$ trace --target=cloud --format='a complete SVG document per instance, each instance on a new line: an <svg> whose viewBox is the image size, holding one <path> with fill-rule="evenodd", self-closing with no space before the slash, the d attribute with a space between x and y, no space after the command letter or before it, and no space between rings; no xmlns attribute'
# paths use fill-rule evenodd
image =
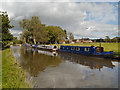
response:
<svg viewBox="0 0 120 90"><path fill-rule="evenodd" d="M18 1L14 0L4 0L4 2L115 2L119 2L119 0L28 0L30 1L26 0L16 0ZM1 1L3 2L2 0Z"/></svg>
<svg viewBox="0 0 120 90"><path fill-rule="evenodd" d="M102 38L106 36L104 35L110 35L112 38L117 32L117 26L116 24L118 15L117 12L117 4L115 3L93 3L79 3L74 2L69 3L63 2L56 3L58 2L31 2L33 3L29 2L3 2L3 8L1 8L5 11L7 11L10 18L11 24L15 26L13 29L16 30L21 30L21 28L19 26L19 21L20 21L24 18L31 18L31 16L39 16L39 17L42 22L43 23L47 25L56 25L61 27L69 32L70 31L79 38L82 37L88 37L92 38L93 37L98 38Z"/></svg>
<svg viewBox="0 0 120 90"><path fill-rule="evenodd" d="M21 36L19 35L23 32L20 30L14 30L10 29L10 33L14 35L15 36Z"/></svg>

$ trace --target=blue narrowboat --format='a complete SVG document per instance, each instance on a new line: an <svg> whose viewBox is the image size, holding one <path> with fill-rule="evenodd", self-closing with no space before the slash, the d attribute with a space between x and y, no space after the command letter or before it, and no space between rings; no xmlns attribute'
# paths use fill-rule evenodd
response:
<svg viewBox="0 0 120 90"><path fill-rule="evenodd" d="M58 50L58 51L62 51L67 52L80 54L87 55L93 55L97 56L106 55L104 56L111 55L112 56L114 54L113 51L108 52L104 52L104 48L103 47L99 47L98 45L98 47L90 46L67 46L61 45L59 49Z"/></svg>

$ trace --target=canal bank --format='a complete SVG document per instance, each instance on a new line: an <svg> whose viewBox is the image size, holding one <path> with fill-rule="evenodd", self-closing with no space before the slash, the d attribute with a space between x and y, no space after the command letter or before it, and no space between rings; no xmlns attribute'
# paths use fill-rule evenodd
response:
<svg viewBox="0 0 120 90"><path fill-rule="evenodd" d="M26 81L26 77L27 73L20 67L18 60L16 60L16 58L14 56L11 48L9 48L2 51L2 88L30 88L31 86L29 82L28 81L27 79Z"/></svg>

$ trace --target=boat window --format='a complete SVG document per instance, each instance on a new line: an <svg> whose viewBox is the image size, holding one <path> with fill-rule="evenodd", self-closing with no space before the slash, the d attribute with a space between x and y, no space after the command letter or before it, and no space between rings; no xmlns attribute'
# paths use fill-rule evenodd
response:
<svg viewBox="0 0 120 90"><path fill-rule="evenodd" d="M84 51L84 48L80 48L80 51Z"/></svg>
<svg viewBox="0 0 120 90"><path fill-rule="evenodd" d="M67 47L67 50L69 50L69 47Z"/></svg>
<svg viewBox="0 0 120 90"><path fill-rule="evenodd" d="M72 47L71 50L74 50L74 47Z"/></svg>
<svg viewBox="0 0 120 90"><path fill-rule="evenodd" d="M85 51L89 51L89 48L85 48Z"/></svg>
<svg viewBox="0 0 120 90"><path fill-rule="evenodd" d="M80 49L81 48L76 48L76 51L79 51Z"/></svg>
<svg viewBox="0 0 120 90"><path fill-rule="evenodd" d="M57 48L57 46L54 46L54 48Z"/></svg>
<svg viewBox="0 0 120 90"><path fill-rule="evenodd" d="M101 53L101 48L99 47L97 47L97 53Z"/></svg>
<svg viewBox="0 0 120 90"><path fill-rule="evenodd" d="M88 50L89 52L89 47Z"/></svg>

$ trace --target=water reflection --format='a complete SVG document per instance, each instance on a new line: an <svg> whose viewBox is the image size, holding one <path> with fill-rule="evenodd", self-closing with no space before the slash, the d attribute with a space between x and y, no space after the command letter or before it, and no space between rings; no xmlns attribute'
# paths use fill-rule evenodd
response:
<svg viewBox="0 0 120 90"><path fill-rule="evenodd" d="M78 55L74 54L68 53L59 52L60 57L63 59L68 60L68 61L77 63L82 65L87 66L91 69L99 69L100 72L101 67L102 69L104 65L105 66L109 68L110 68L114 69L112 68L116 66L112 64L112 60L109 60L101 58L90 57Z"/></svg>
<svg viewBox="0 0 120 90"><path fill-rule="evenodd" d="M40 72L42 71L43 73L44 71L47 67L54 67L58 66L61 62L64 62L64 60L61 60L60 57L51 57L54 55L50 56L46 56L46 54L43 54L42 50L41 52L39 49L39 51L36 49L37 50L28 48L22 48L24 49L20 49L21 55L21 59L24 61L21 62L21 66L28 72L32 75L30 76L35 76L36 77L39 73ZM45 53L49 54L48 53L48 52L44 52Z"/></svg>
<svg viewBox="0 0 120 90"><path fill-rule="evenodd" d="M52 52L46 51L38 50L38 53L47 55L52 56L57 56L59 54L56 52Z"/></svg>

